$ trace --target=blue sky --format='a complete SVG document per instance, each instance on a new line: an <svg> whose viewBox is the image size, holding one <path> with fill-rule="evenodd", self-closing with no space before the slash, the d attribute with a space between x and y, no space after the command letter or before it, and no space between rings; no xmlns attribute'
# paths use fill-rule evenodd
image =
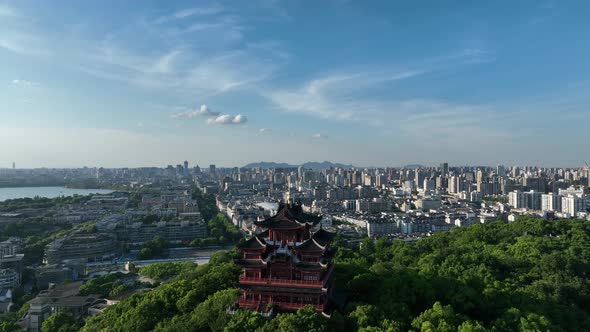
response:
<svg viewBox="0 0 590 332"><path fill-rule="evenodd" d="M14 160L19 167L128 166L158 166L181 162L235 166L261 160L299 163L311 160L328 160L366 166L397 166L409 163L437 164L445 161L453 164L579 166L590 159L590 77L590 21L586 17L590 7L586 2L530 1L286 1L4 1L0 1L0 167L8 167Z"/></svg>

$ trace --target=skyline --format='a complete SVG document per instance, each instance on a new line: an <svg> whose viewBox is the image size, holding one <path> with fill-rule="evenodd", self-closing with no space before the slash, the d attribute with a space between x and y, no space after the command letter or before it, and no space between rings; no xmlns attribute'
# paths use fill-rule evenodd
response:
<svg viewBox="0 0 590 332"><path fill-rule="evenodd" d="M410 164L436 165L444 161L452 165L525 165L581 167L590 159L587 129L590 110L589 82L586 73L590 67L590 47L582 43L590 26L584 16L588 5L582 2L566 7L556 2L473 4L465 1L428 8L379 1L370 5L354 1L292 2L258 0L253 7L229 2L143 2L140 8L129 2L78 3L70 2L0 1L0 167L9 168L13 160L20 168L165 166L173 160L203 165L238 166L263 160L292 163L327 160L360 166L400 166Z"/></svg>

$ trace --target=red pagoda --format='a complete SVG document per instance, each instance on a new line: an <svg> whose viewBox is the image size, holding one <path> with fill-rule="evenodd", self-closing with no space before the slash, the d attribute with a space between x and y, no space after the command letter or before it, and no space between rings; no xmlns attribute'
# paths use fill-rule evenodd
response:
<svg viewBox="0 0 590 332"><path fill-rule="evenodd" d="M292 311L310 305L314 307L316 311L327 315L328 296L331 290L331 284L334 267L330 260L334 252L328 247L335 234L321 229L314 232L312 230L319 222L321 217L303 213L301 205L287 205L281 203L276 215L263 221L255 222L256 227L265 230L238 246L243 256L237 262L243 269L243 273L239 279L239 286L241 290L241 295L238 301L238 307L260 311L264 310L267 304L272 304L280 311Z"/></svg>

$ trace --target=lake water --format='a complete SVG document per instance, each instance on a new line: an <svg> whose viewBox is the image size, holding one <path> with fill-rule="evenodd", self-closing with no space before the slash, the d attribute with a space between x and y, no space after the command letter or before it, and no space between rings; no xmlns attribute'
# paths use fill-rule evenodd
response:
<svg viewBox="0 0 590 332"><path fill-rule="evenodd" d="M72 196L75 194L82 195L97 194L107 194L112 192L112 190L104 189L77 189L61 187L20 187L16 188L0 188L0 202L9 199L33 197L37 196L42 197L53 198L63 196Z"/></svg>

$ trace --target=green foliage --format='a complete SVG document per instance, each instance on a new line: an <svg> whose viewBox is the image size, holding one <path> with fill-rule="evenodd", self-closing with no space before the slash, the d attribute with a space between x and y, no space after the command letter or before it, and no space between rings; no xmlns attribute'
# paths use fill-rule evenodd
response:
<svg viewBox="0 0 590 332"><path fill-rule="evenodd" d="M338 289L347 291L349 302L342 312L334 312L329 320L319 315L310 306L295 313L280 313L270 321L250 311L239 311L230 316L225 310L236 300L235 284L241 270L231 262L236 252L221 252L214 255L208 264L200 266L168 266L175 272L172 277L155 289L137 294L106 310L103 315L88 318L82 331L255 331L259 332L272 331L457 331L461 332L554 331L585 331L590 324L590 223L566 219L551 222L528 218L510 224L500 221L439 233L416 242L364 240L359 250L339 247L335 258L336 268L335 283ZM150 274L168 276L163 265L154 267Z"/></svg>
<svg viewBox="0 0 590 332"><path fill-rule="evenodd" d="M245 310L247 311L237 311L231 318L228 322L224 329L225 332L237 332L256 331L260 329L265 325L266 321L261 315L255 312Z"/></svg>
<svg viewBox="0 0 590 332"><path fill-rule="evenodd" d="M523 218L511 225L501 221L440 233L413 243L398 241L391 243L379 241L373 245L364 240L359 251L340 248L335 260L337 265L336 283L347 290L351 303L348 316L354 319L358 328L377 327L383 329L383 321L374 321L375 317L386 318L403 330L411 329L429 331L476 331L493 330L497 331L532 330L570 331L583 330L590 322L590 248L587 244L590 239L590 224L574 220L545 221L531 218Z"/></svg>
<svg viewBox="0 0 590 332"><path fill-rule="evenodd" d="M102 275L89 280L82 285L79 292L81 296L82 295L98 294L104 297L111 296L116 296L122 293L130 288L130 287L122 283L121 278L125 276L121 273L112 273L110 274Z"/></svg>
<svg viewBox="0 0 590 332"><path fill-rule="evenodd" d="M143 260L150 259L162 256L167 248L170 246L168 242L161 237L157 236L151 240L144 243L141 248L139 252L138 258Z"/></svg>
<svg viewBox="0 0 590 332"><path fill-rule="evenodd" d="M23 198L11 199L5 200L0 202L0 211L15 211L20 209L29 208L50 208L56 206L56 205L67 204L81 203L89 200L91 196L90 195L84 196L76 194L72 196L67 196L51 198L40 197L28 198Z"/></svg>
<svg viewBox="0 0 590 332"><path fill-rule="evenodd" d="M216 205L215 197L212 195L203 193L202 191L197 188L193 188L192 194L192 198L196 200L198 204L200 213L204 220L209 220L213 218L218 212Z"/></svg>
<svg viewBox="0 0 590 332"><path fill-rule="evenodd" d="M137 220L135 221L141 222L144 224L152 224L159 221L160 219L159 215L151 214L149 215L141 216L137 217Z"/></svg>
<svg viewBox="0 0 590 332"><path fill-rule="evenodd" d="M82 331L152 331L157 325L159 330L174 331L188 331L197 330L193 324L195 322L203 322L206 326L222 324L216 322L219 318L221 307L229 301L226 296L218 295L212 301L207 302L208 297L219 291L227 290L232 291L236 284L240 270L234 263L229 262L216 265L207 264L200 266L194 265L177 276L154 289L135 294L116 305L107 309L102 315L94 316L87 319ZM203 303L207 304L197 315L192 312Z"/></svg>
<svg viewBox="0 0 590 332"><path fill-rule="evenodd" d="M278 322L278 330L282 332L318 332L327 331L327 320L319 314L317 314L311 305L297 310L296 314L280 314L275 318Z"/></svg>
<svg viewBox="0 0 590 332"><path fill-rule="evenodd" d="M189 262L162 262L160 263L155 263L139 269L139 275L145 276L154 280L159 281L165 280L182 273L187 272L194 268L196 264Z"/></svg>
<svg viewBox="0 0 590 332"><path fill-rule="evenodd" d="M229 240L233 243L237 242L242 236L237 229L225 215L221 213L217 213L214 217L209 220L208 225L208 229L209 235L217 238L217 242L221 244L227 243Z"/></svg>
<svg viewBox="0 0 590 332"><path fill-rule="evenodd" d="M454 312L450 305L444 306L439 302L435 302L432 308L425 311L412 321L412 327L423 332L431 331L448 332L456 331L460 320Z"/></svg>
<svg viewBox="0 0 590 332"><path fill-rule="evenodd" d="M236 243L243 237L234 224L222 213L221 214L217 208L215 198L213 195L203 193L198 189L194 187L193 194L193 199L196 199L198 203L200 213L204 220L208 221L207 226L209 237L204 239L196 239L192 241L190 245L194 247L202 247L227 244Z"/></svg>
<svg viewBox="0 0 590 332"><path fill-rule="evenodd" d="M69 314L65 312L59 312L52 315L47 320L43 321L41 332L74 332L79 331L79 326L76 320Z"/></svg>
<svg viewBox="0 0 590 332"><path fill-rule="evenodd" d="M22 316L20 316L16 313L8 313L1 316L0 317L0 332L8 332L25 331L20 328L20 326L15 322Z"/></svg>

